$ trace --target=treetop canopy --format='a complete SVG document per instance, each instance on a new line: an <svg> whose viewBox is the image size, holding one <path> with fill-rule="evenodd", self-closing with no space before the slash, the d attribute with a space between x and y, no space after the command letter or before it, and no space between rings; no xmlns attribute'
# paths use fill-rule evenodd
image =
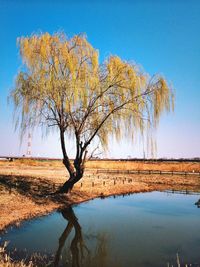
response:
<svg viewBox="0 0 200 267"><path fill-rule="evenodd" d="M14 90L12 91L15 107L20 110L19 121L23 132L27 127L42 123L48 127L55 126L66 133L71 134L78 135L81 143L87 147L96 136L104 147L107 145L109 135L112 135L119 139L123 134L132 138L136 131L140 131L142 134L146 131L149 133L156 127L160 117L163 112L173 110L174 96L172 90L169 85L163 77L159 75L155 75L151 77L140 69L137 65L123 60L117 56L110 55L103 63L99 64L99 53L87 40L85 35L76 35L69 39L64 33L56 33L51 36L48 32L25 37L18 38L18 44L20 49L20 53L25 67L18 74Z"/></svg>

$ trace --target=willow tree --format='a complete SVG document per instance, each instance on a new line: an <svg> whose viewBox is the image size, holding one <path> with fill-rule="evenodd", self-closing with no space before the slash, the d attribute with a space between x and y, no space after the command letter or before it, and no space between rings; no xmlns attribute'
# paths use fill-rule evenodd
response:
<svg viewBox="0 0 200 267"><path fill-rule="evenodd" d="M145 73L135 64L125 61L116 56L109 56L103 63L99 64L98 51L87 40L84 35L76 35L71 38L66 37L64 33L56 33L52 35L46 33L19 38L18 43L23 63L23 68L18 74L12 96L15 106L20 112L19 117L22 133L28 128L40 124L47 127L56 127L59 131L64 164L69 174L69 178L60 189L60 192L68 192L83 176L89 147L97 138L103 147L107 147L109 136L115 137L118 141L124 136L132 138L136 132L149 133L158 125L159 118L164 111L171 111L173 104L173 94L165 79L157 74L151 77ZM75 159L70 162L66 140L69 136L73 136L75 141Z"/></svg>

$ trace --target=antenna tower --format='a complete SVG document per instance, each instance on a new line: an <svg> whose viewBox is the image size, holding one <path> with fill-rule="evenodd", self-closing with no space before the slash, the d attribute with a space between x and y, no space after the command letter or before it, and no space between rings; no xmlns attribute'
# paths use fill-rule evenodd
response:
<svg viewBox="0 0 200 267"><path fill-rule="evenodd" d="M28 133L28 137L27 150L27 154L26 152L27 157L31 157L32 152L31 154L31 148L32 140L31 133Z"/></svg>

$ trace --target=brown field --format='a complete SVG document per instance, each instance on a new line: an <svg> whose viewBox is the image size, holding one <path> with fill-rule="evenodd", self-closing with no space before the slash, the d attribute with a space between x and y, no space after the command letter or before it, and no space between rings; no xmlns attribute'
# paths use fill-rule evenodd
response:
<svg viewBox="0 0 200 267"><path fill-rule="evenodd" d="M181 171L192 172L190 171L199 172L200 170L200 162L178 162L172 161L168 162L162 161L164 162L146 161L143 162L139 161L90 161L87 163L87 167L93 169L104 169L125 170L149 170L170 171Z"/></svg>
<svg viewBox="0 0 200 267"><path fill-rule="evenodd" d="M169 171L173 171L200 172L200 162L189 162L179 161L181 162L173 161L162 161L158 162L154 161L124 161L114 160L110 161L102 160L91 160L93 161L88 161L86 164L86 168L89 169L102 169L125 170L150 170ZM63 168L63 165L61 160L44 160L38 161L40 160L22 159L17 159L19 160L15 160L12 162L4 161L0 161L0 168L5 166L9 167L16 166L23 166L48 167Z"/></svg>
<svg viewBox="0 0 200 267"><path fill-rule="evenodd" d="M101 161L92 161L87 163L87 169L84 177L80 182L76 184L71 194L67 195L55 195L51 194L67 179L67 173L61 161L43 161L21 160L17 160L12 162L6 161L0 161L0 217L0 231L11 224L19 224L21 220L28 219L37 216L43 215L52 211L64 205L69 205L82 202L97 197L103 197L112 195L127 194L135 192L143 192L155 190L178 189L189 189L200 190L200 175L161 175L157 174L145 175L131 174L127 175L119 174L115 174L97 173L97 169L134 170L156 170L179 171L190 171L200 172L200 163L192 162L161 162L157 163L153 162L147 162Z"/></svg>

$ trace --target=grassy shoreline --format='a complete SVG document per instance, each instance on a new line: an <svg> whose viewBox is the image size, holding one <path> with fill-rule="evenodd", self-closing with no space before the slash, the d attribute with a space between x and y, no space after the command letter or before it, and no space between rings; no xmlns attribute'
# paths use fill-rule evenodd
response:
<svg viewBox="0 0 200 267"><path fill-rule="evenodd" d="M1 208L0 213L0 231L4 230L11 225L19 225L21 221L47 214L61 207L76 204L93 199L97 197L106 197L114 195L118 195L143 192L147 192L155 190L160 190L181 189L190 188L195 190L200 189L200 177L169 175L142 175L132 174L128 175L120 174L97 174L96 169L102 168L115 169L117 165L119 170L132 169L159 168L163 170L177 170L192 171L190 170L200 171L200 163L181 163L173 165L165 163L158 164L135 162L116 162L110 161L106 163L97 161L88 162L88 168L83 179L76 184L71 194L67 195L51 195L67 178L65 169L60 162L42 162L27 160L21 160L12 162L4 161L0 161L0 204Z"/></svg>

